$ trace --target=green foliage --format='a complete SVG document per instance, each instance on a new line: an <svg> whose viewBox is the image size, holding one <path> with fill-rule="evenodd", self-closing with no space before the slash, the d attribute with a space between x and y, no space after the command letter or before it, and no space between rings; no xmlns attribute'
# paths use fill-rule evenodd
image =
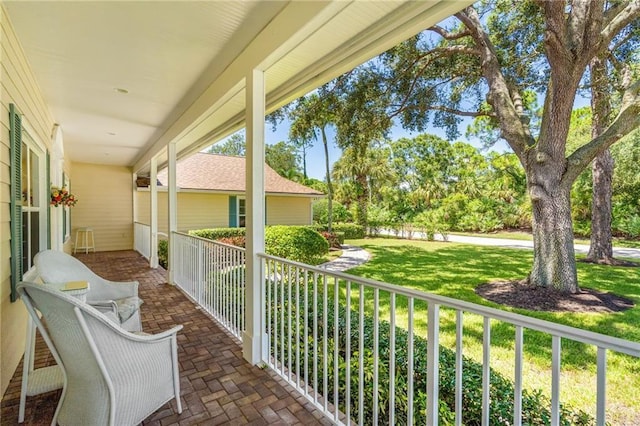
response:
<svg viewBox="0 0 640 426"><path fill-rule="evenodd" d="M357 224L349 223L336 223L332 225L332 231L336 233L340 233L344 234L344 239L357 239L364 238L365 234L365 229L361 226ZM326 227L317 227L321 230L326 230Z"/></svg>
<svg viewBox="0 0 640 426"><path fill-rule="evenodd" d="M288 179L296 181L301 180L302 175L298 167L299 157L296 151L296 147L289 143L282 141L275 144L265 146L265 162L280 175Z"/></svg>
<svg viewBox="0 0 640 426"><path fill-rule="evenodd" d="M246 232L246 228L209 228L211 229L190 230L189 235L195 236L212 240L218 240L223 238L244 237Z"/></svg>
<svg viewBox="0 0 640 426"><path fill-rule="evenodd" d="M229 156L245 156L246 142L245 143L244 129L243 131L236 133L232 135L223 142L220 142L209 147L206 152L212 154L217 154Z"/></svg>
<svg viewBox="0 0 640 426"><path fill-rule="evenodd" d="M222 238L215 240L217 241L224 244L232 245L238 247L245 248L246 246L246 240L245 236L237 236L233 237L228 237Z"/></svg>
<svg viewBox="0 0 640 426"><path fill-rule="evenodd" d="M524 250L433 242L386 239L366 239L352 242L371 253L372 257L367 263L349 271L350 274L474 303L500 307L479 297L474 290L478 285L493 281L510 281L527 277L533 252ZM623 312L610 314L541 312L503 307L506 310L553 322L633 341L640 341L640 309L636 307ZM562 346L563 379L566 383L565 389L572 389L562 400L582 409L592 410L595 405L595 396L592 391L596 354L594 349L579 343L563 339ZM625 355L612 352L607 375L608 385L607 397L614 417L619 419L611 424L626 424L619 416L635 419L640 411L640 401L627 389L640 387L640 359L631 359ZM582 286L629 297L638 305L640 280L637 268L616 267L578 263L578 275ZM550 338L534 332L525 332L525 357L532 366L525 379L526 387L543 389L548 396L547 374L541 374L549 369ZM492 364L504 375L512 373L513 349L513 327L492 327L491 339L497 345L491 349ZM482 359L482 319L465 315L465 336L470 337L466 330L477 330L481 333L472 332L473 337L465 342L465 353L477 360ZM456 316L450 311L443 311L441 342L448 345L455 343L455 330L451 325ZM380 303L380 318L389 318L389 300ZM425 314L416 318L415 324L425 323ZM399 302L395 305L397 311L407 311ZM635 424L631 419L625 422ZM614 407L624 407L614 411Z"/></svg>
<svg viewBox="0 0 640 426"><path fill-rule="evenodd" d="M313 219L314 223L327 225L328 219L328 198L323 198L313 202ZM333 222L350 222L353 218L349 211L341 204L335 201L332 202L333 211Z"/></svg>
<svg viewBox="0 0 640 426"><path fill-rule="evenodd" d="M299 262L310 263L314 263L328 252L329 245L326 239L316 231L308 227L300 226L271 226L266 228L265 233L265 242L267 254L276 256Z"/></svg>
<svg viewBox="0 0 640 426"><path fill-rule="evenodd" d="M327 387L326 396L331 404L337 403L344 413L348 402L352 418L358 418L362 413L364 424L372 424L376 414L380 425L389 425L390 384L389 379L390 356L392 348L391 329L389 322L382 320L378 322L378 349L374 352L375 322L371 316L365 315L362 321L363 334L359 332L361 318L356 310L347 311L343 305L335 307L330 293L326 307L319 303L317 311L312 306L298 313L297 309L303 305L304 290L309 292L309 301L314 297L310 282L298 289L300 301L289 306L287 293L282 299L272 298L272 328L277 329L281 312L290 310L297 321L300 330L310 330L306 341L300 332L301 341L294 341L293 351L284 351L282 364L296 366L301 360L295 358L298 351L314 356L316 348L319 366L327 365L326 382L322 372L317 376L302 377L307 383L313 383L318 390ZM407 424L408 398L408 331L396 326L393 352L395 363L395 424ZM482 416L482 385L483 365L463 356L463 424L480 425ZM439 352L439 421L443 424L453 424L455 405L455 352L440 345ZM512 425L514 384L492 368L490 382L490 425ZM427 339L414 335L414 371L413 376L414 424L426 423L427 383ZM523 390L523 424L536 425L545 425L550 423L550 401L542 393ZM585 413L562 405L560 414L562 426L594 424L594 419ZM378 358L378 413L373 412L375 358ZM359 411L360 366L363 371L363 413ZM350 398L347 402L345 369L349 364L351 381ZM272 351L278 355L283 348L277 339L272 339ZM332 361L336 348L340 354L337 372ZM314 324L318 324L317 341L311 337ZM348 339L351 348L350 357L346 358L345 346ZM361 337L363 341L362 365L359 350ZM347 315L350 323L350 335L346 334ZM289 331L288 326L277 331L286 335ZM325 344L328 359L323 358ZM276 300L284 300L284 304L278 304ZM338 391L338 402L333 394ZM317 314L317 323L313 320ZM285 284L284 293L288 292Z"/></svg>
<svg viewBox="0 0 640 426"><path fill-rule="evenodd" d="M336 233L325 231L321 231L320 234L326 239L328 243L330 248L335 248L339 249L344 242L344 235L345 234L341 233L342 237L342 241Z"/></svg>
<svg viewBox="0 0 640 426"><path fill-rule="evenodd" d="M158 259L159 263L163 268L167 269L168 267L168 240L159 240L158 243Z"/></svg>

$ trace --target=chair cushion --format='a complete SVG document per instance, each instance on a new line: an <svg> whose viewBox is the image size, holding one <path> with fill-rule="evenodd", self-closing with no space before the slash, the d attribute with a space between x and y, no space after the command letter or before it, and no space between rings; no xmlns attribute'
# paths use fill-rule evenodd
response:
<svg viewBox="0 0 640 426"><path fill-rule="evenodd" d="M132 296L126 298L118 299L114 300L117 306L118 315L121 323L126 321L139 309L143 302L143 300L136 296Z"/></svg>

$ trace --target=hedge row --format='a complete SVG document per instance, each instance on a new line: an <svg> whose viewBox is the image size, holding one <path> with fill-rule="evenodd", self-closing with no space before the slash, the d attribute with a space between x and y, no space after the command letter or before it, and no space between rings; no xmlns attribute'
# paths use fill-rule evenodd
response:
<svg viewBox="0 0 640 426"><path fill-rule="evenodd" d="M192 230L188 231L189 235L196 236L212 240L218 240L224 238L242 237L245 236L245 228L211 228L207 229Z"/></svg>
<svg viewBox="0 0 640 426"><path fill-rule="evenodd" d="M347 362L351 365L350 409L352 418L359 418L359 338L359 313L350 311L350 336L346 335L346 309L340 305L337 324L338 341L335 340L334 306L330 296L327 306L327 318L326 343L319 337L325 335L322 305L318 307L318 319L315 323L313 308L296 315L296 307L305 305L303 300L288 307L286 293L283 304L272 303L272 329L281 326L277 323L281 310L299 320L298 326L294 323L290 325L300 329L300 341L294 341L291 352L284 351L283 365L291 365L295 371L298 364L303 365L304 359L296 360L296 353L318 354L318 366L324 366L323 349L327 344L327 397L330 403L334 404L335 378L333 355L336 345L340 353L338 377L338 403L341 411L345 411L346 388L344 367ZM378 425L389 424L389 391L390 323L382 320L378 322L379 344L377 354L373 354L374 320L366 315L363 320L364 337L363 367L365 379L363 383L364 397L363 416L364 424L372 424L374 419L373 404L373 388L374 358L378 357L379 378L378 389ZM462 423L466 425L480 425L482 417L482 385L483 365L464 356L463 361L463 396ZM452 425L455 419L455 369L456 353L440 345L439 358L439 424ZM408 353L408 332L400 327L395 327L395 424L407 424L408 397L407 369ZM492 369L490 379L490 425L513 425L514 386L513 382ZM414 335L414 424L426 424L427 339ZM533 425L547 425L551 423L550 400L539 391L524 390L522 394L522 424ZM582 411L562 404L560 411L560 425L595 425L594 418ZM325 385L322 371L315 380L310 368L308 378L301 369L301 379L322 390ZM347 337L350 339L351 355L349 360L344 360ZM272 339L272 350L279 354L282 349L276 339ZM314 324L318 324L317 341L312 338ZM278 329L278 333L289 334L286 323L284 330ZM304 340L303 332L308 329L308 339ZM288 358L289 352L292 357L290 364Z"/></svg>
<svg viewBox="0 0 640 426"><path fill-rule="evenodd" d="M332 225L332 232L337 233L343 233L345 239L361 239L365 237L365 228L360 225L349 223L337 223ZM327 231L328 229L326 225L312 225L312 228L318 231Z"/></svg>
<svg viewBox="0 0 640 426"><path fill-rule="evenodd" d="M266 253L272 255L299 262L314 264L318 262L329 250L329 244L327 240L316 231L304 226L268 226L265 231L265 245Z"/></svg>

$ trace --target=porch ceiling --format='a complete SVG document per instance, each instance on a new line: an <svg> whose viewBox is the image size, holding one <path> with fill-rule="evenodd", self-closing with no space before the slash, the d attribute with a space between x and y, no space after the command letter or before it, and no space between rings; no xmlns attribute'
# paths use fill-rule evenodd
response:
<svg viewBox="0 0 640 426"><path fill-rule="evenodd" d="M266 72L267 108L271 111L358 65L402 40L443 19L472 1L388 1L376 2L335 0L312 2L255 1L95 2L43 2L5 1L4 5L52 113L64 132L65 152L72 161L133 166L135 171L144 171L150 158L157 155L162 165L166 144L177 142L179 157L194 152L244 126L244 77L252 67ZM126 89L128 94L119 93L116 89Z"/></svg>

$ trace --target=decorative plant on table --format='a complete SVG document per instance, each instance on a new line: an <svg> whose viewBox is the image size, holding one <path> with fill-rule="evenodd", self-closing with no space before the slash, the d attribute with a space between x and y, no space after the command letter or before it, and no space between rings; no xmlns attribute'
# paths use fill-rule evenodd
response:
<svg viewBox="0 0 640 426"><path fill-rule="evenodd" d="M50 205L55 207L59 206L63 206L72 207L77 203L77 199L74 195L69 192L65 186L60 187L52 186L51 189L50 201Z"/></svg>

